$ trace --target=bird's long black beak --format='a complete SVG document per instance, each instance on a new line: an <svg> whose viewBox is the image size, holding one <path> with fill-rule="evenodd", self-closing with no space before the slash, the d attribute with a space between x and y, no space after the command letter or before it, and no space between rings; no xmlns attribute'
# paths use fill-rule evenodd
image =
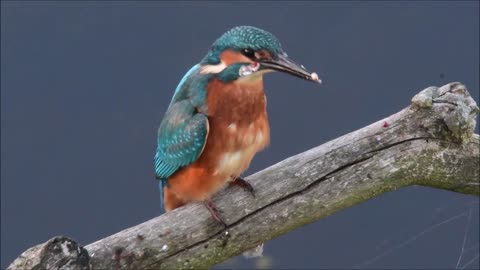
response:
<svg viewBox="0 0 480 270"><path fill-rule="evenodd" d="M263 59L259 61L261 66L264 69L270 69L278 71L285 72L303 79L308 80L314 82L321 83L321 81L316 73L312 73L307 71L304 67L297 64L291 60L285 55L280 55L274 59Z"/></svg>

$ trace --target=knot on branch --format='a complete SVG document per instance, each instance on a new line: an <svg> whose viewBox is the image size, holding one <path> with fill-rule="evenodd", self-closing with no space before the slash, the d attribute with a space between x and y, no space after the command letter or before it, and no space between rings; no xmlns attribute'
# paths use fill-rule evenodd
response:
<svg viewBox="0 0 480 270"><path fill-rule="evenodd" d="M437 120L441 122L446 129L447 133L445 135L445 130L434 130L435 133L443 135L442 137L450 138L454 141L462 143L468 141L472 137L476 124L476 118L480 110L476 103L470 95L465 86L458 82L453 82L440 87L428 87L416 95L412 99L412 107L419 109L426 109L431 110Z"/></svg>
<svg viewBox="0 0 480 270"><path fill-rule="evenodd" d="M86 249L78 245L75 241L63 236L57 236L44 243L31 248L20 255L7 269L11 270L16 269L58 269L65 270L69 269L84 270L90 269L90 258Z"/></svg>

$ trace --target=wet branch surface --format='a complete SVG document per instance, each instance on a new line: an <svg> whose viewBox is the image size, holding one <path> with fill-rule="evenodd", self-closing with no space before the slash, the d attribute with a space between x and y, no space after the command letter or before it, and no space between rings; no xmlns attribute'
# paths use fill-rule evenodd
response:
<svg viewBox="0 0 480 270"><path fill-rule="evenodd" d="M82 247L67 237L56 237L26 251L10 265L9 269L156 269L207 268L299 227L389 191L412 185L422 185L469 194L480 195L479 170L478 166L480 142L479 136L473 133L479 108L461 83L451 83L444 86L426 88L414 97L410 106L395 114L370 125L300 154L289 158L246 178L256 191L255 198L238 187L229 187L214 197L214 201L228 227L224 228L213 220L202 204L191 204Z"/></svg>

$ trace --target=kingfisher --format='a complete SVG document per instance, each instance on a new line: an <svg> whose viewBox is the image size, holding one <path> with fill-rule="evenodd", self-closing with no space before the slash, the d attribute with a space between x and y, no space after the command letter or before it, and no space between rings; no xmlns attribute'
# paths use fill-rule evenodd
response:
<svg viewBox="0 0 480 270"><path fill-rule="evenodd" d="M275 71L284 72L312 82L321 82L316 73L311 73L288 58L279 41L274 35L264 30L251 26L238 26L226 32L215 41L204 58L184 75L177 87L158 129L157 148L154 157L154 165L156 177L159 181L161 203L167 212L191 202L202 202L215 220L226 226L211 198L217 192L228 185L237 185L254 194L254 188L240 176L247 168L257 152L269 145L270 131L266 108L267 103L263 85L263 74Z"/></svg>

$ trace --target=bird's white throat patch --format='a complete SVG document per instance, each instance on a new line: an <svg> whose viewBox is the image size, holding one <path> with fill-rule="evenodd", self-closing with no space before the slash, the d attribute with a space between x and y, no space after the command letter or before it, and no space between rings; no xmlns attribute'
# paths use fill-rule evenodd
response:
<svg viewBox="0 0 480 270"><path fill-rule="evenodd" d="M254 62L254 63L247 65L241 66L239 70L239 74L241 77L250 75L255 72L260 68L260 64L258 62Z"/></svg>

